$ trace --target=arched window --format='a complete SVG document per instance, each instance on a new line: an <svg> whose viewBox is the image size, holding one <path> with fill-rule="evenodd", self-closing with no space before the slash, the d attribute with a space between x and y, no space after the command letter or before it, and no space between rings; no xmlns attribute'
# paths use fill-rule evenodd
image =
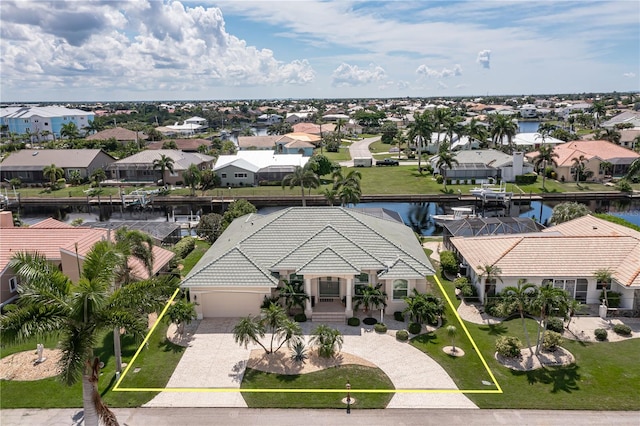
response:
<svg viewBox="0 0 640 426"><path fill-rule="evenodd" d="M408 281L403 279L398 279L393 281L393 300L403 300L404 297L407 297L408 293Z"/></svg>

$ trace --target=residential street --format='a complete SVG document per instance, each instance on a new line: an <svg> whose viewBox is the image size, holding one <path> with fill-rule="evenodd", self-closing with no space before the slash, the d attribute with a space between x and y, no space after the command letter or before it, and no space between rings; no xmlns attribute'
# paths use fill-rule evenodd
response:
<svg viewBox="0 0 640 426"><path fill-rule="evenodd" d="M375 136L370 138L366 138L355 142L350 145L349 150L351 160L339 162L341 166L353 167L353 158L360 157L372 157L371 153L369 150L369 145L381 139L381 136Z"/></svg>
<svg viewBox="0 0 640 426"><path fill-rule="evenodd" d="M598 425L637 426L640 420L640 412L566 411L538 410L479 410L413 409L360 410L353 408L349 414L344 410L317 410L297 409L285 410L263 409L215 408L126 408L114 410L122 426L153 425L157 426L198 425L259 425L298 426L302 423L308 426L346 424L353 426L364 425L368 426L383 425L519 425L568 425L579 424L583 426ZM13 409L0 412L0 425L5 426L36 426L47 425L51 426L82 425L82 411L77 409L53 409L49 410Z"/></svg>

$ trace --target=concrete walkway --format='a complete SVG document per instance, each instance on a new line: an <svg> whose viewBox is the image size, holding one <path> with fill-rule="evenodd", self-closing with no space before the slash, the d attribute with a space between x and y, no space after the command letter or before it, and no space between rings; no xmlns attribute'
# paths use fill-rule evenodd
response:
<svg viewBox="0 0 640 426"><path fill-rule="evenodd" d="M455 384L442 367L423 353L409 344L397 341L394 336L396 330L405 328L406 324L394 321L392 317L384 317L390 331L386 334L375 333L371 327L351 327L344 324L329 324L341 331L344 337L342 350L370 361L387 374L397 389L457 389ZM238 319L204 319L168 383L167 388L239 388L251 350L258 349L258 345L251 345L246 349L233 341L232 329ZM247 407L239 392L186 392L162 392L144 407ZM477 408L464 394L444 393L396 393L387 408ZM300 324L306 337L319 323L307 322Z"/></svg>

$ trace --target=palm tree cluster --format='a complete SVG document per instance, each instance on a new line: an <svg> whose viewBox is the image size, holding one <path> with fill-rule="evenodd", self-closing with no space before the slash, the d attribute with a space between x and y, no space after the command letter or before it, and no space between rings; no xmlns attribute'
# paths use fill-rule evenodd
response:
<svg viewBox="0 0 640 426"><path fill-rule="evenodd" d="M301 337L302 331L299 324L288 317L283 307L276 303L269 303L267 307L261 309L261 313L260 317L255 317L251 315L241 319L236 325L233 330L234 339L237 343L246 347L251 343L257 344L264 349L266 354L274 354L286 344L290 347L301 341ZM270 344L268 349L260 340L265 338L267 333L270 334Z"/></svg>
<svg viewBox="0 0 640 426"><path fill-rule="evenodd" d="M413 289L413 295L404 298L407 306L402 313L408 314L411 321L420 324L437 324L444 314L445 306L443 300L430 293L420 293L415 289Z"/></svg>
<svg viewBox="0 0 640 426"><path fill-rule="evenodd" d="M510 116L499 114L495 114L491 121L490 128L490 132L494 147L496 146L503 147L505 138L507 142L506 150L512 153L514 149L513 142L513 138L517 134L518 128L516 123Z"/></svg>
<svg viewBox="0 0 640 426"><path fill-rule="evenodd" d="M372 309L379 309L380 307L385 308L386 304L387 294L382 289L382 284L380 283L375 286L369 285L364 287L361 294L354 297L355 301L354 308L357 310L362 306L369 317Z"/></svg>

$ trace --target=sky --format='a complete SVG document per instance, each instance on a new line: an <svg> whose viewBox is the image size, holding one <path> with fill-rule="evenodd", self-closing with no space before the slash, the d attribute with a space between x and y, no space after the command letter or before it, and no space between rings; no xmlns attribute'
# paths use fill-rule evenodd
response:
<svg viewBox="0 0 640 426"><path fill-rule="evenodd" d="M640 0L608 1L365 1L327 0L251 1L91 0L55 1L1 0L0 7L0 102L71 101L137 101L184 100L434 97L640 91Z"/></svg>

